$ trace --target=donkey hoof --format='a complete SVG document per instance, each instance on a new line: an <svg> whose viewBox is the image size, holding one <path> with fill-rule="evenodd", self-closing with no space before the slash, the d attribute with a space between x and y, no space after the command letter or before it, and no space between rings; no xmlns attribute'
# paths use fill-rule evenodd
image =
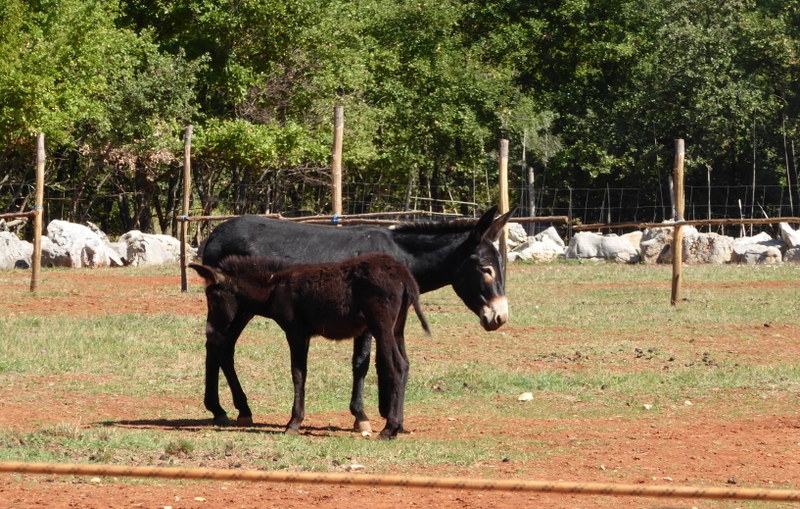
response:
<svg viewBox="0 0 800 509"><path fill-rule="evenodd" d="M252 426L253 425L253 421L252 416L239 416L236 421L236 425L242 427Z"/></svg>
<svg viewBox="0 0 800 509"><path fill-rule="evenodd" d="M300 433L299 429L287 427L284 432L286 435L290 435L295 436L299 435Z"/></svg>
<svg viewBox="0 0 800 509"><path fill-rule="evenodd" d="M223 414L224 415L214 417L213 422L215 426L225 427L232 426L234 422L230 420L227 415Z"/></svg>
<svg viewBox="0 0 800 509"><path fill-rule="evenodd" d="M371 437L372 431L371 425L369 421L356 421L354 427L354 431L360 432L361 436L365 438Z"/></svg>

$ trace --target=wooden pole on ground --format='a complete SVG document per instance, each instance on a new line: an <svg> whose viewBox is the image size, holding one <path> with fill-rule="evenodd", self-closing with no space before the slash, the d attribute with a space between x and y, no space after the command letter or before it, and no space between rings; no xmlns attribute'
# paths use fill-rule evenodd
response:
<svg viewBox="0 0 800 509"><path fill-rule="evenodd" d="M684 139L675 139L675 146L674 175L674 193L675 215L674 219L675 223L673 235L672 249L673 253L673 269L671 303L674 307L681 298L682 257L683 255L683 237L682 224L684 220L684 175L683 175L685 152Z"/></svg>
<svg viewBox="0 0 800 509"><path fill-rule="evenodd" d="M40 132L37 136L36 178L36 184L34 214L33 242L32 269L32 274L30 288L30 292L34 292L38 289L41 267L41 260L42 250L41 239L43 223L44 170L45 168L45 153L44 134Z"/></svg>
<svg viewBox="0 0 800 509"><path fill-rule="evenodd" d="M499 150L499 213L502 215L509 211L508 180L508 171L509 143L507 139L501 139ZM507 227L504 227L499 238L499 250L502 257L504 270L507 264Z"/></svg>
<svg viewBox="0 0 800 509"><path fill-rule="evenodd" d="M193 125L188 125L185 130L184 143L183 185L182 210L182 216L179 222L180 228L180 254L181 276L181 291L186 292L188 288L187 267L188 263L187 256L187 247L188 227L189 223L186 219L189 213L191 189L191 144L193 132Z"/></svg>
<svg viewBox="0 0 800 509"><path fill-rule="evenodd" d="M332 194L332 214L335 216L333 222L336 223L336 218L342 214L342 161L344 121L343 116L343 106L334 106L334 136L332 160L332 186L331 190Z"/></svg>
<svg viewBox="0 0 800 509"><path fill-rule="evenodd" d="M599 483L506 479L488 479L457 477L438 477L358 474L339 472L311 472L189 468L146 466L6 462L0 462L0 472L68 476L134 477L160 479L314 484L380 487L485 491L503 491L570 494L615 497L627 496L642 497L720 499L795 502L800 501L800 491L779 489L661 485Z"/></svg>

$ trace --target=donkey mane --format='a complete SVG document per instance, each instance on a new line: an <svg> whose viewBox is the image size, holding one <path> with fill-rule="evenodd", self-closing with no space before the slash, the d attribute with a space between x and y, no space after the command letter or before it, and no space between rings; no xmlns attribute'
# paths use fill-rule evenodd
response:
<svg viewBox="0 0 800 509"><path fill-rule="evenodd" d="M244 276L257 277L262 276L266 277L296 265L283 259L259 256L232 255L223 259L219 265L219 269L226 274L239 277Z"/></svg>
<svg viewBox="0 0 800 509"><path fill-rule="evenodd" d="M478 219L468 218L459 218L445 221L434 221L430 220L413 222L405 222L394 225L389 228L395 231L405 233L409 232L416 233L462 233L470 231L475 227Z"/></svg>

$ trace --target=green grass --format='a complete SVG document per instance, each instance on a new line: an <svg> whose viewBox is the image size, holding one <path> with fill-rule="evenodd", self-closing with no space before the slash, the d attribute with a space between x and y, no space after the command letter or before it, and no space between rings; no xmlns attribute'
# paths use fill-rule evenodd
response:
<svg viewBox="0 0 800 509"><path fill-rule="evenodd" d="M168 361L160 355L166 343L174 341L189 330L201 327L202 318L191 319L170 315L121 315L110 315L79 319L56 316L30 316L0 319L0 335L11 340L4 344L5 355L0 360L0 372L35 373L80 373L103 374L111 371L123 375L132 375L142 368L135 359L149 359L154 362Z"/></svg>
<svg viewBox="0 0 800 509"><path fill-rule="evenodd" d="M763 267L705 266L684 268L684 300L676 306L669 305L671 268L636 265L558 263L511 266L507 284L512 320L498 332L485 332L449 288L422 296L434 335L426 338L413 315L406 326L412 367L406 402L406 424L411 430L423 415L446 427L450 418L464 422L470 438L421 432L390 443L358 439L338 429L349 427L350 362L351 344L312 340L307 391L307 414L330 416L331 428L316 428L310 436L283 436L279 427L288 419L291 402L288 350L279 327L263 319L255 319L246 330L237 349L237 368L261 427L246 430L197 426L149 427L145 424L128 426L91 415L118 398L139 398L142 407L129 420L200 421L210 417L202 407L204 342L202 315L120 314L86 317L12 315L0 318L3 354L0 358L0 385L20 389L8 392L8 403L26 404L25 388L50 382L62 397L78 399L88 411L77 420L0 431L0 460L103 462L163 465L179 464L326 471L351 463L370 464L370 472L413 472L428 464L456 472L492 473L480 465L511 460L523 463L563 452L544 441L515 442L496 421L507 418L523 426L527 419L557 423L574 419L654 419L689 400L696 405L709 404L724 418L784 403L789 413L800 393L800 369L792 356L778 355L781 343L796 335L797 285L769 286L773 282L800 281L800 266ZM368 414L377 418L374 369L367 380ZM522 405L515 400L521 392L534 392L536 402ZM220 388L222 403L232 411L225 383ZM736 398L736 405L720 404L725 398Z"/></svg>

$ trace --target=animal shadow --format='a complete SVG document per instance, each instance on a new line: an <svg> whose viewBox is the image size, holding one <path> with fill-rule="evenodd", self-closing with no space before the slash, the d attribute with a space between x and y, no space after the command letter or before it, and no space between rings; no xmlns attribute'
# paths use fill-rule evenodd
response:
<svg viewBox="0 0 800 509"><path fill-rule="evenodd" d="M276 435L283 435L285 431L285 424L271 423L255 423L244 426L233 425L225 426L215 425L212 419L142 419L140 420L111 420L95 423L96 426L136 429L177 431L205 431L210 428L220 432L269 434ZM352 430L336 426L327 426L321 427L303 426L299 435L318 436L329 436L335 433L341 433L352 432Z"/></svg>

